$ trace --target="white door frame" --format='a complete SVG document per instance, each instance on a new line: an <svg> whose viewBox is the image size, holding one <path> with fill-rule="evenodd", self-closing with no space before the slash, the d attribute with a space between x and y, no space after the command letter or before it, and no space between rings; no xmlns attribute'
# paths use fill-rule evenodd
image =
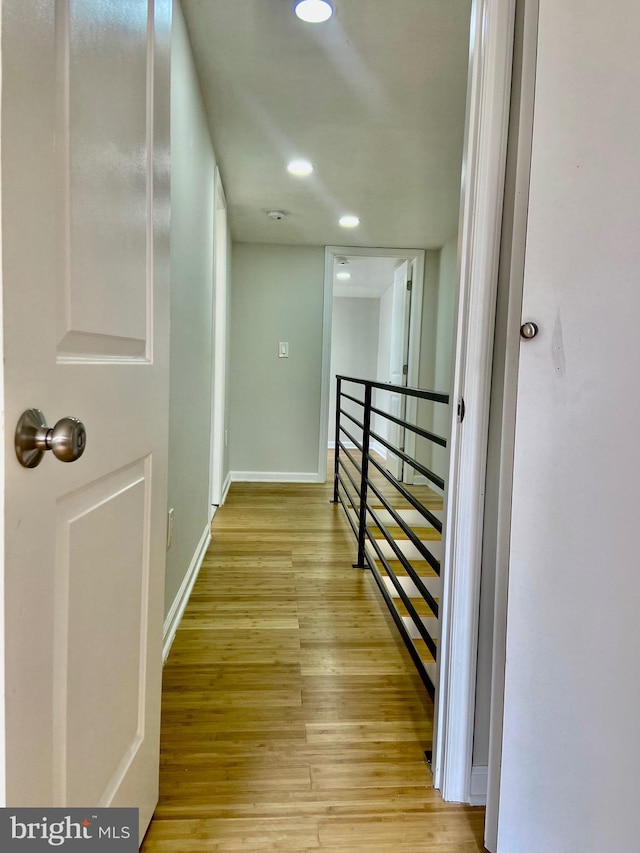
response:
<svg viewBox="0 0 640 853"><path fill-rule="evenodd" d="M471 19L469 75L458 251L458 303L452 403L452 424L444 538L443 586L434 737L433 782L447 801L470 802L475 703L478 624L485 478L496 297L511 84L515 0L473 0ZM457 423L457 401L463 397L466 409L464 424Z"/></svg>
<svg viewBox="0 0 640 853"><path fill-rule="evenodd" d="M225 443L225 379L226 375L227 289L228 266L227 225L227 212L226 199L218 166L215 170L214 201L214 289L212 325L213 336L211 377L212 381L211 444L210 457L209 522L213 516L217 507L223 502L223 482Z"/></svg>
<svg viewBox="0 0 640 853"><path fill-rule="evenodd" d="M4 618L5 610L5 562L4 558L5 550L5 462L4 453L0 453L0 512L0 808L6 807L7 803L6 792L6 741L5 708L6 687L5 674L5 622ZM4 370L0 370L0 446L5 447L5 432L6 428L5 411ZM3 280L0 273L0 352L4 352L4 313ZM1 239L0 241L0 271L4 267ZM2 188L0 183L0 210ZM0 106L2 96L0 90Z"/></svg>
<svg viewBox="0 0 640 853"><path fill-rule="evenodd" d="M326 246L325 252L323 325L322 346L322 369L318 477L318 482L326 482L327 444L329 432L331 341L334 279L333 274L335 258L342 256L407 259L413 271L413 284L409 336L409 354L407 384L416 386L418 382L422 309L422 301L425 261L425 251L420 249L388 249L360 247ZM415 416L416 401L412 398L407 404L407 420ZM415 437L412 433L407 438L406 452L412 456Z"/></svg>
<svg viewBox="0 0 640 853"><path fill-rule="evenodd" d="M511 186L505 205L505 218L509 216L509 224L505 226L501 251L500 285L507 290L504 323L506 327L503 353L497 355L495 368L501 371L500 433L497 529L488 532L495 537L495 579L491 690L491 704L485 830L485 844L488 850L496 850L497 845L505 676L508 580L515 427L520 341L519 328L522 321L522 307L533 122L537 44L538 0L527 0L517 12L519 19L519 35L518 66L514 68L512 108L514 112L510 119L510 156L515 161L513 167L509 167Z"/></svg>

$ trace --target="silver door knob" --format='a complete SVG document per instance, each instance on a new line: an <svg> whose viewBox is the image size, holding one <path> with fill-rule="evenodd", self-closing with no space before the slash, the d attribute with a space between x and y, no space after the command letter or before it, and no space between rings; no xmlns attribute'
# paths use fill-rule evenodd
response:
<svg viewBox="0 0 640 853"><path fill-rule="evenodd" d="M521 325L520 334L523 339L528 340L533 339L537 335L539 330L537 324L529 321Z"/></svg>
<svg viewBox="0 0 640 853"><path fill-rule="evenodd" d="M15 433L15 447L18 460L24 467L33 468L40 464L46 451L51 450L58 460L65 462L74 462L82 456L86 446L86 431L81 421L73 417L65 417L59 420L53 428L49 428L42 412L37 409L27 409L20 418Z"/></svg>

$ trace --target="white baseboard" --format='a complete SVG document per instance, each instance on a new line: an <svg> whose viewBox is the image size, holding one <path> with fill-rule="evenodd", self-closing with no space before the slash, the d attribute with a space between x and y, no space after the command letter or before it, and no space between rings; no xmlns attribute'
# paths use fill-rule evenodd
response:
<svg viewBox="0 0 640 853"><path fill-rule="evenodd" d="M375 439L371 439L370 444L370 449L380 455L385 461L387 458L387 448ZM341 443L348 449L356 449L356 445L352 442L347 440ZM332 450L335 449L335 441L328 441L328 449Z"/></svg>
<svg viewBox="0 0 640 853"><path fill-rule="evenodd" d="M231 472L228 472L223 484L221 500L220 505L224 505L225 502L228 495L229 490L232 480L231 476Z"/></svg>
<svg viewBox="0 0 640 853"><path fill-rule="evenodd" d="M210 526L207 524L192 558L191 562L166 618L164 622L163 635L163 664L167 660L173 641L199 572L211 538Z"/></svg>
<svg viewBox="0 0 640 853"><path fill-rule="evenodd" d="M488 781L488 765L473 765L471 772L470 797L469 804L472 806L479 806L486 805Z"/></svg>
<svg viewBox="0 0 640 853"><path fill-rule="evenodd" d="M421 474L415 473L414 475L413 484L416 485L427 486L431 489L438 494L444 494L443 490L438 487L438 486Z"/></svg>
<svg viewBox="0 0 640 853"><path fill-rule="evenodd" d="M385 461L387 458L388 452L387 448L375 439L370 439L370 448L381 456Z"/></svg>
<svg viewBox="0 0 640 853"><path fill-rule="evenodd" d="M323 482L317 472L293 472L231 471L230 476L231 482L278 482L301 483L318 483Z"/></svg>

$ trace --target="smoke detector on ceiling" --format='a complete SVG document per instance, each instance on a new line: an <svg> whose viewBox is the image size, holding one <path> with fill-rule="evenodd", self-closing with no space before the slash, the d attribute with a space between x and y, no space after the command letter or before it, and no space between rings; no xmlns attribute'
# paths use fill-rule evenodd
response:
<svg viewBox="0 0 640 853"><path fill-rule="evenodd" d="M280 221L285 219L287 215L285 211L279 210L269 210L266 215L271 219L275 221Z"/></svg>

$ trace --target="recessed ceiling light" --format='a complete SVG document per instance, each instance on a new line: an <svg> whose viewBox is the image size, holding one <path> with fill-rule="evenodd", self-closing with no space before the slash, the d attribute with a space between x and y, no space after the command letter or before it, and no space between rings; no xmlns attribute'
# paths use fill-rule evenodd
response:
<svg viewBox="0 0 640 853"><path fill-rule="evenodd" d="M314 167L308 160L298 159L290 162L287 166L287 170L293 175L302 177L310 175L314 171Z"/></svg>
<svg viewBox="0 0 640 853"><path fill-rule="evenodd" d="M336 274L336 278L339 280L348 280L352 277L350 273L345 271L341 271Z"/></svg>
<svg viewBox="0 0 640 853"><path fill-rule="evenodd" d="M357 227L360 223L359 217L352 215L343 215L339 220L339 224L343 227L348 228L352 228Z"/></svg>
<svg viewBox="0 0 640 853"><path fill-rule="evenodd" d="M303 21L311 23L321 23L329 19L332 15L334 10L332 4L326 0L300 0L294 7L295 14Z"/></svg>

